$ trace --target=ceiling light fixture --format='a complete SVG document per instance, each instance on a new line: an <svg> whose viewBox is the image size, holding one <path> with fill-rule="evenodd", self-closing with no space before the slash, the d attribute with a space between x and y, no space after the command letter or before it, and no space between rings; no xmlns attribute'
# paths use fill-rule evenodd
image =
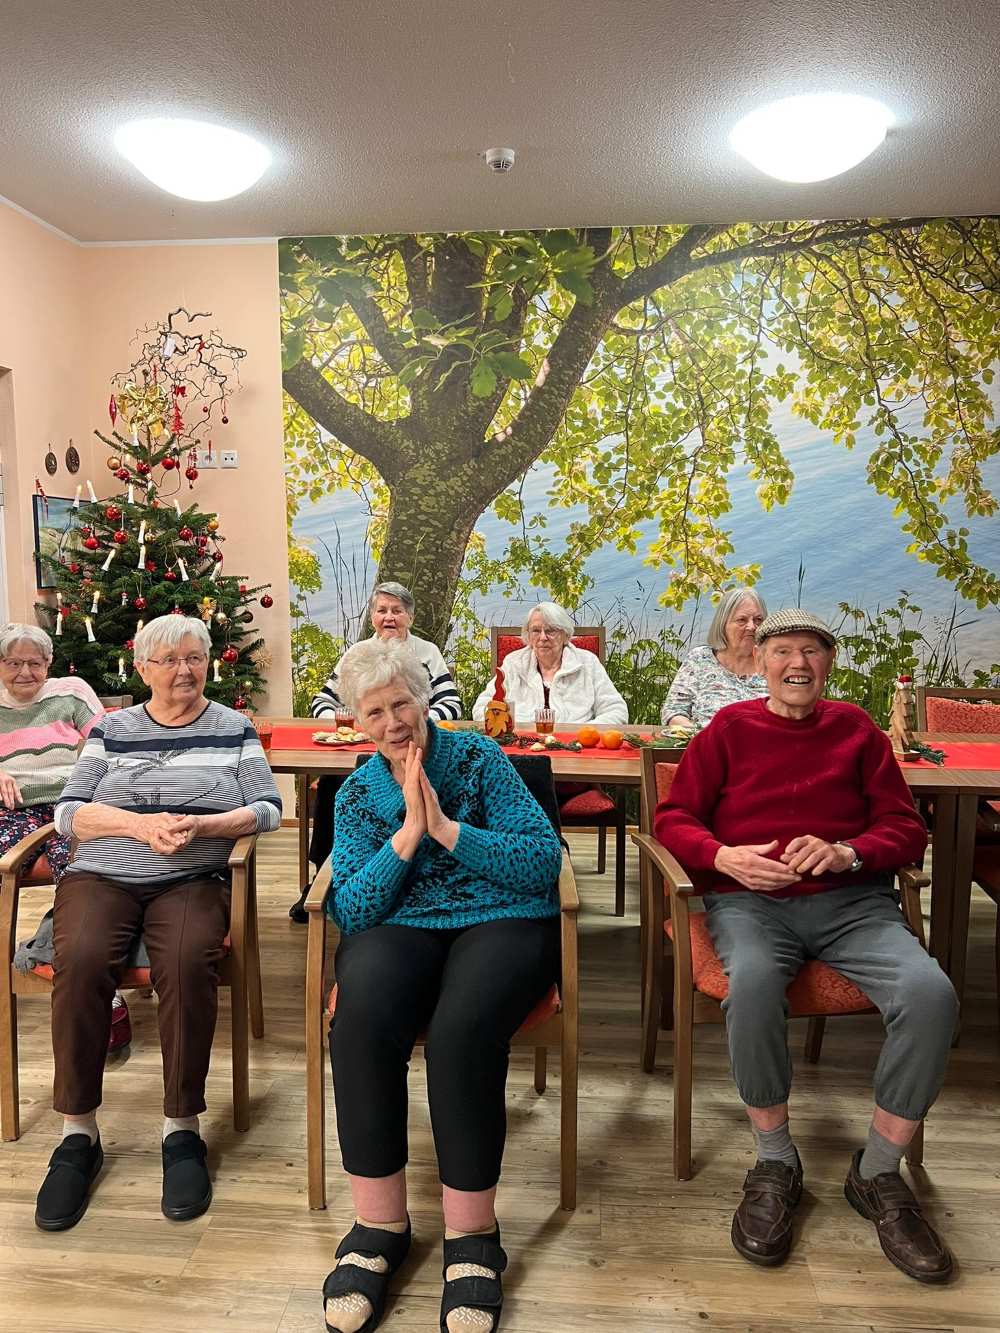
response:
<svg viewBox="0 0 1000 1333"><path fill-rule="evenodd" d="M114 138L115 147L149 180L163 190L186 199L206 202L226 199L242 193L256 183L271 162L271 153L266 147L246 134L214 124L183 119L150 118L128 122L117 131Z"/></svg>
<svg viewBox="0 0 1000 1333"><path fill-rule="evenodd" d="M869 156L884 140L894 118L888 108L874 99L858 95L826 93L785 98L757 109L740 120L729 135L729 145L760 171L779 180L800 183L820 181L844 173Z"/></svg>

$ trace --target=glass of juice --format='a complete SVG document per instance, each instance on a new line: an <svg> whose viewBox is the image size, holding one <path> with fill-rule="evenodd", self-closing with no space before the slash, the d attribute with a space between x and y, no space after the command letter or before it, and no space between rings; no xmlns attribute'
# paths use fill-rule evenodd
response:
<svg viewBox="0 0 1000 1333"><path fill-rule="evenodd" d="M541 735L554 733L555 719L554 711L549 708L542 708L535 711L535 732Z"/></svg>
<svg viewBox="0 0 1000 1333"><path fill-rule="evenodd" d="M263 750L266 752L270 750L272 737L272 725L270 721L254 718L253 722Z"/></svg>
<svg viewBox="0 0 1000 1333"><path fill-rule="evenodd" d="M338 708L335 713L335 720L337 728L343 727L353 731L355 728L355 719L352 711L345 708Z"/></svg>

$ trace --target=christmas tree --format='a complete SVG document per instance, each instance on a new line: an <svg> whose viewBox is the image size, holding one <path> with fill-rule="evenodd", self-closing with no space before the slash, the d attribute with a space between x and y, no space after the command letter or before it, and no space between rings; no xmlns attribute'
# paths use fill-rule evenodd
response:
<svg viewBox="0 0 1000 1333"><path fill-rule="evenodd" d="M98 500L91 480L78 487L71 526L57 556L40 557L54 585L54 603L37 603L38 618L54 638L53 675L79 674L100 694L131 694L137 701L150 694L134 667L131 655L135 633L147 621L169 612L202 618L213 641L206 691L209 697L237 708L248 707L265 685L266 648L254 624L253 605L268 609L273 603L265 584L251 584L245 576L225 572L224 536L217 515L202 511L189 498L198 478L197 457L217 414L228 425L227 399L238 387L238 364L246 352L223 343L217 332L192 331L192 323L209 316L178 309L162 323L140 332L146 339L138 359L115 379L109 406L111 433L95 432L111 451L106 462L119 486L115 495Z"/></svg>

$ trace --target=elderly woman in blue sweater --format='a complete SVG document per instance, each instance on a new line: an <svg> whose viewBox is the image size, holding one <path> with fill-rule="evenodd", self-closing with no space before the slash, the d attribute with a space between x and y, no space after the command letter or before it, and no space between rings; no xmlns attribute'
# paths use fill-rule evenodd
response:
<svg viewBox="0 0 1000 1333"><path fill-rule="evenodd" d="M428 1098L443 1195L445 1238L441 1328L452 1333L496 1329L502 1300L500 1274L506 1265L494 1209L505 1138L505 1089L510 1038L559 975L558 880L562 850L548 818L494 742L474 732L446 732L428 719L429 682L423 664L397 642L374 639L348 651L339 669L339 687L379 753L350 777L338 793L329 912L342 932L336 958L338 999L330 1036L339 1140L358 1221L337 1249L338 1264L323 1287L327 1328L338 1333L371 1333L381 1318L390 1279L411 1245L406 1193L408 1061L417 1036L425 1031Z"/></svg>

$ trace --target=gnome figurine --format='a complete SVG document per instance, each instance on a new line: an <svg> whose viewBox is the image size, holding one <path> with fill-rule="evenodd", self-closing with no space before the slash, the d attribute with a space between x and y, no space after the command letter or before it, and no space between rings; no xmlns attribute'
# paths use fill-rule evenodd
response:
<svg viewBox="0 0 1000 1333"><path fill-rule="evenodd" d="M494 698L486 705L484 720L484 732L495 739L514 730L514 720L512 712L505 698L502 669L498 667L496 671Z"/></svg>

